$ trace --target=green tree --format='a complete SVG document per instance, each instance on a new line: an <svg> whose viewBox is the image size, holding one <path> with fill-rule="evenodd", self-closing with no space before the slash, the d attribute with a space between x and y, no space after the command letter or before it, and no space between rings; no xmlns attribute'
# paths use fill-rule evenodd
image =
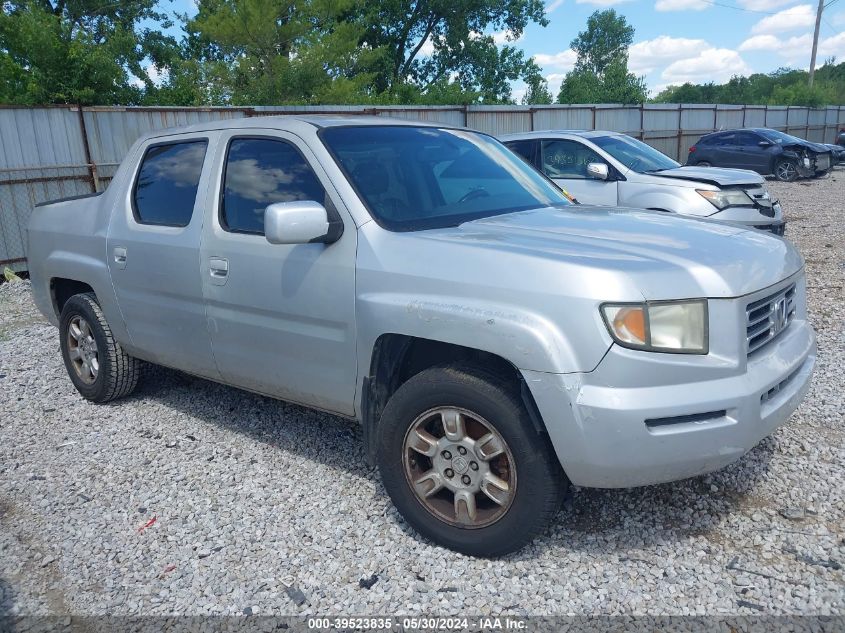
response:
<svg viewBox="0 0 845 633"><path fill-rule="evenodd" d="M634 38L634 28L628 24L626 18L612 9L594 12L588 19L586 30L579 33L569 45L578 54L574 69L566 75L557 98L559 103L618 103L631 104L644 102L648 96L644 79L628 72L628 50Z"/></svg>
<svg viewBox="0 0 845 633"><path fill-rule="evenodd" d="M0 19L0 102L21 104L71 103L92 104L132 104L140 102L144 91L132 77L141 78L148 87L152 85L144 69L144 63L165 64L177 47L176 41L157 30L141 27L141 22L151 22L167 28L170 24L166 16L155 10L155 0L117 0L110 2L99 0L12 0L4 3Z"/></svg>
<svg viewBox="0 0 845 633"><path fill-rule="evenodd" d="M527 89L522 99L522 104L527 105L545 105L553 103L553 97L549 89L547 80L541 74L539 67L529 71L525 80L527 85Z"/></svg>
<svg viewBox="0 0 845 633"><path fill-rule="evenodd" d="M536 65L519 50L509 44L498 46L491 36L482 34L491 30L507 32L512 40L520 37L528 23L547 24L542 0L384 0L377 2L360 1L360 14L349 17L363 27L362 46L376 51L376 59L370 68L373 74L373 90L377 93L409 94L402 86L410 84L422 96L435 86L442 86L444 81L456 83L466 92L478 94L485 101L508 101L511 95L508 81L527 76Z"/></svg>
<svg viewBox="0 0 845 633"><path fill-rule="evenodd" d="M612 9L601 11L596 11L588 18L586 30L581 32L571 41L570 46L577 54L576 71L587 71L601 77L607 68L614 62L621 63L627 66L628 50L633 42L635 31L633 27L628 24L626 18Z"/></svg>
<svg viewBox="0 0 845 633"><path fill-rule="evenodd" d="M724 84L717 85L711 82L697 85L687 83L680 86L669 86L654 97L653 101L667 103L717 103L763 105L794 105L815 107L845 103L845 63L836 64L835 59L830 58L817 71L813 90L808 88L808 75L806 71L782 68L768 74L756 73L746 77L734 76Z"/></svg>

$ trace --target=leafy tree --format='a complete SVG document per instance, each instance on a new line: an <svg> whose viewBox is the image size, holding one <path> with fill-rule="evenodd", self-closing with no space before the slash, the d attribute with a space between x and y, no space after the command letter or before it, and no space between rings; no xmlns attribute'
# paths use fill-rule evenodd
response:
<svg viewBox="0 0 845 633"><path fill-rule="evenodd" d="M145 59L163 65L176 48L176 41L157 30L140 27L143 22L156 23L165 28L170 25L166 16L155 10L155 0L117 0L110 2L99 0L11 0L4 3L0 19L0 102L23 104L68 103L95 104L133 104L139 102L143 93L141 87L133 83L132 75L141 78L148 87L152 85L143 68Z"/></svg>
<svg viewBox="0 0 845 633"><path fill-rule="evenodd" d="M647 90L644 79L628 72L628 50L634 38L634 28L628 24L626 18L612 9L595 12L589 17L586 30L579 33L569 45L578 54L574 69L566 75L557 98L559 103L622 103L626 104L641 103L646 100Z"/></svg>
<svg viewBox="0 0 845 633"><path fill-rule="evenodd" d="M548 87L548 83L541 74L538 67L535 71L529 71L525 80L527 85L527 90L522 99L522 104L527 105L545 105L553 103L553 97Z"/></svg>
<svg viewBox="0 0 845 633"><path fill-rule="evenodd" d="M570 46L577 54L576 71L587 71L599 76L614 62L627 66L628 50L633 42L635 31L633 27L628 24L625 17L616 13L612 8L604 11L596 11L588 18L586 30L581 32L571 41Z"/></svg>
<svg viewBox="0 0 845 633"><path fill-rule="evenodd" d="M527 76L536 65L519 50L508 44L498 47L492 37L481 34L489 30L506 31L511 39L519 38L529 23L547 24L542 0L384 0L373 2L361 1L359 16L349 16L363 27L362 46L370 48L377 53L375 62L370 68L373 73L373 92L408 93L398 88L404 84L415 86L423 96L431 88L447 79L457 83L464 91L478 93L484 101L506 101L510 99L509 80Z"/></svg>
<svg viewBox="0 0 845 633"><path fill-rule="evenodd" d="M654 97L653 101L668 103L718 103L764 105L796 105L813 107L845 103L845 63L836 64L834 59L829 59L817 72L813 89L808 89L808 75L806 71L782 68L768 74L758 73L745 77L734 76L724 84L718 85L711 83L697 85L687 83L680 86L670 86Z"/></svg>

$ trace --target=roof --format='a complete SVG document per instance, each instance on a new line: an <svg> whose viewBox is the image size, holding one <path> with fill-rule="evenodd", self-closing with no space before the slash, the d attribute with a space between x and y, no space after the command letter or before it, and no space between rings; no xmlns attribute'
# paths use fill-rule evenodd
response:
<svg viewBox="0 0 845 633"><path fill-rule="evenodd" d="M305 128L321 128L356 125L361 126L400 126L453 127L436 123L379 116L359 115L273 115L265 116L223 119L182 126L161 129L150 132L143 138L152 138L180 134L235 129L275 129L295 131Z"/></svg>
<svg viewBox="0 0 845 633"><path fill-rule="evenodd" d="M563 129L559 130L541 130L529 132L507 134L498 136L499 139L503 141L534 138L539 137L548 137L551 135L567 135L576 136L587 139L606 136L625 136L625 134L620 132L601 130L586 130Z"/></svg>

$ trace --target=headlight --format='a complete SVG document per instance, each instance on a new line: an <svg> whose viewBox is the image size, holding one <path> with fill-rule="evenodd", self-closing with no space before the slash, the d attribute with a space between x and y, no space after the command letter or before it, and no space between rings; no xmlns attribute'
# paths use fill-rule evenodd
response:
<svg viewBox="0 0 845 633"><path fill-rule="evenodd" d="M708 316L706 300L686 300L688 301L652 302L633 304L602 304L601 311L606 325L612 337L618 344L629 348L657 352L700 354L708 354Z"/></svg>
<svg viewBox="0 0 845 633"><path fill-rule="evenodd" d="M744 190L723 190L719 191L701 190L696 189L697 193L706 199L718 209L721 210L731 206L753 206L754 202Z"/></svg>

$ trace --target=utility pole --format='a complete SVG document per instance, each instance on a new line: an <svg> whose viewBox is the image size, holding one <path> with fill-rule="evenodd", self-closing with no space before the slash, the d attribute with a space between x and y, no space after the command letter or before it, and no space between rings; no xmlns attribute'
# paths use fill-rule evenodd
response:
<svg viewBox="0 0 845 633"><path fill-rule="evenodd" d="M824 6L824 0L819 0L815 24L815 28L812 49L809 76L809 83L808 81L809 89L813 87L814 76L820 28L821 17Z"/></svg>

